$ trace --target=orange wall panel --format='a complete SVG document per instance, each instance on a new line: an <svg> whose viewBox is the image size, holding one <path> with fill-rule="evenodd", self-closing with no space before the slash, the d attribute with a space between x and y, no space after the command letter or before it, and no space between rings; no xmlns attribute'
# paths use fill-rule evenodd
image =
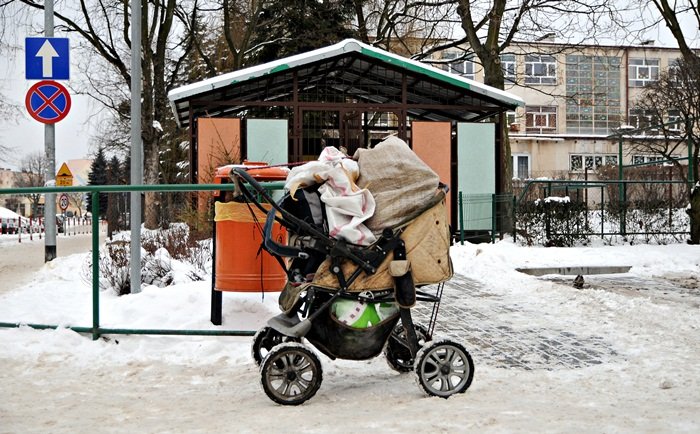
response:
<svg viewBox="0 0 700 434"><path fill-rule="evenodd" d="M197 183L212 183L216 167L227 164L240 163L241 151L241 120L237 118L198 118L197 133Z"/></svg>
<svg viewBox="0 0 700 434"><path fill-rule="evenodd" d="M439 175L441 181L451 187L451 132L452 128L450 122L435 122L413 121L411 125L411 130L412 148L416 155L420 158ZM448 194L447 202L448 216L451 211L451 202Z"/></svg>

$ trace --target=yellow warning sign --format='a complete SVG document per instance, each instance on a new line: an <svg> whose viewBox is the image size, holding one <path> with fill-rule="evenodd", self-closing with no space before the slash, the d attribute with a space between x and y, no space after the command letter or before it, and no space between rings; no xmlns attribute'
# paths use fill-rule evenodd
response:
<svg viewBox="0 0 700 434"><path fill-rule="evenodd" d="M65 162L64 162L58 171L56 175L56 186L73 186L73 177L72 173Z"/></svg>

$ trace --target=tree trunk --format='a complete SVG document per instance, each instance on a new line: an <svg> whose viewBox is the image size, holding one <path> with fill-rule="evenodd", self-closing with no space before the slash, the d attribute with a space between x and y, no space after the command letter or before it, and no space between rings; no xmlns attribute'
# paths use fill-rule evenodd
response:
<svg viewBox="0 0 700 434"><path fill-rule="evenodd" d="M496 131L496 137L499 137L499 132L502 139L500 156L495 156L501 159L500 165L501 171L501 182L498 193L507 193L512 191L512 164L511 149L508 132L509 131L505 113L499 115L500 119L499 127L501 131ZM492 55L491 53L482 54L482 60L484 67L484 84L500 89L504 89L505 80L500 60L499 54Z"/></svg>

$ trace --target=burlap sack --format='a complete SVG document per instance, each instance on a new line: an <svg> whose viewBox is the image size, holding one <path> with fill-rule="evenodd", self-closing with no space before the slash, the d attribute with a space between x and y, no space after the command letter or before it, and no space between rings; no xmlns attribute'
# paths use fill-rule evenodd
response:
<svg viewBox="0 0 700 434"><path fill-rule="evenodd" d="M453 274L453 269L449 254L450 242L450 235L445 202L441 201L412 221L407 225L401 236L404 241L413 279L416 286L439 283L450 279ZM389 254L373 275L361 274L349 288L349 292L360 292L368 290L383 290L393 288L394 282L389 270L393 255ZM330 258L328 258L318 267L312 285L332 289L338 289L337 278L330 272ZM351 261L347 261L341 265L346 279L357 267Z"/></svg>
<svg viewBox="0 0 700 434"><path fill-rule="evenodd" d="M365 225L375 233L379 233L383 228L392 227L405 220L406 216L419 212L434 196L439 183L439 176L419 158L408 146L404 141L392 135L371 149L358 149L352 158L358 161L360 169L360 175L356 184L361 188L367 188L372 194L376 203L374 215L369 219L365 221Z"/></svg>

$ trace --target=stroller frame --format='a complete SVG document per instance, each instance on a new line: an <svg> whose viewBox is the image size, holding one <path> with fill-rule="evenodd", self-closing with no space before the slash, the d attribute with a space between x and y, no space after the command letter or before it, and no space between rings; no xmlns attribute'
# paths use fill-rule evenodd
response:
<svg viewBox="0 0 700 434"><path fill-rule="evenodd" d="M393 254L393 261L407 261L405 242L400 238L404 228L385 228L378 240L370 246L358 246L331 237L313 225L291 213L282 206L285 197L276 202L261 185L243 169L236 168L231 173L238 195L267 214L263 230L263 249L274 256L292 279L283 258L308 259L313 253L330 259L330 270L338 284L337 290L314 286L313 282L301 284L295 291L290 308L268 320L267 326L259 330L253 339L252 356L261 369L263 391L274 401L286 405L300 404L312 397L320 386L322 375L321 365L315 354L302 343L305 338L317 349L331 359L363 360L375 357L383 351L391 368L400 372L416 371L420 385L427 394L446 398L456 393L463 393L471 384L474 369L471 357L461 344L449 340L431 341L444 289L444 282L439 283L434 294L416 288L410 270L391 273L395 288L380 291L350 292L349 288L362 273L373 274L389 254ZM396 302L400 308L398 313L366 329L355 329L339 322L331 313L331 305L340 298L352 299L362 302ZM278 244L272 235L272 227L276 221L293 233L307 235L309 239L302 248ZM428 326L414 323L410 310L418 301L434 303ZM346 277L340 264L350 261L355 268ZM269 210L263 207L259 197L272 205Z"/></svg>

